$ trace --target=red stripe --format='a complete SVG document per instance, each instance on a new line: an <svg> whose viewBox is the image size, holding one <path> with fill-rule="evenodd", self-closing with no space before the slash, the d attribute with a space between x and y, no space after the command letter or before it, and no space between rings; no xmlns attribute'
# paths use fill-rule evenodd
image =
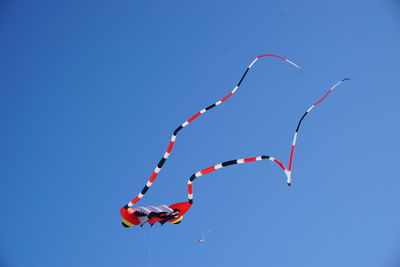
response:
<svg viewBox="0 0 400 267"><path fill-rule="evenodd" d="M231 93L230 93L222 99L221 98L221 102L223 102L229 98L229 97L233 95L232 91Z"/></svg>
<svg viewBox="0 0 400 267"><path fill-rule="evenodd" d="M244 159L244 162L249 162L256 161L256 157L252 157L254 158L248 158Z"/></svg>
<svg viewBox="0 0 400 267"><path fill-rule="evenodd" d="M286 169L283 163L282 163L276 159L272 160L279 165L282 169L282 170L286 170Z"/></svg>
<svg viewBox="0 0 400 267"><path fill-rule="evenodd" d="M154 172L153 172L150 178L149 179L149 180L152 184L156 178L158 174Z"/></svg>
<svg viewBox="0 0 400 267"><path fill-rule="evenodd" d="M323 97L323 98L316 102L314 105L315 106L322 102L329 94L331 91L330 89Z"/></svg>
<svg viewBox="0 0 400 267"><path fill-rule="evenodd" d="M170 153L171 152L174 145L174 141L170 141L169 145L167 149L167 153Z"/></svg>
<svg viewBox="0 0 400 267"><path fill-rule="evenodd" d="M290 171L292 168L292 162L294 151L295 146L293 144L291 148L289 163L289 166L288 170Z"/></svg>
<svg viewBox="0 0 400 267"><path fill-rule="evenodd" d="M210 167L201 171L200 173L203 175L204 175L211 172L215 170L215 167L213 166L211 167Z"/></svg>
<svg viewBox="0 0 400 267"><path fill-rule="evenodd" d="M137 197L132 201L130 202L133 204L134 204L140 200L140 199L141 198Z"/></svg>
<svg viewBox="0 0 400 267"><path fill-rule="evenodd" d="M271 54L267 54L269 55L261 55L256 58L259 58L266 57L270 56L279 58L285 60L286 60L286 59L280 56Z"/></svg>
<svg viewBox="0 0 400 267"><path fill-rule="evenodd" d="M188 120L188 123L192 122L192 121L198 117L198 116L202 114L199 112L197 113Z"/></svg>
<svg viewBox="0 0 400 267"><path fill-rule="evenodd" d="M192 188L192 184L188 184L188 194L192 194L193 193Z"/></svg>

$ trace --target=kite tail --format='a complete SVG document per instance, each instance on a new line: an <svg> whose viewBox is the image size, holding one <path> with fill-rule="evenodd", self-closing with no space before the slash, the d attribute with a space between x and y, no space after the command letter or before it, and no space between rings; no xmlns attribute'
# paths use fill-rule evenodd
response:
<svg viewBox="0 0 400 267"><path fill-rule="evenodd" d="M284 169L282 168L285 173L287 177L287 183L290 187L292 181L292 177L291 176L293 160L294 152L298 134L299 129L303 120L310 111L319 104L324 101L327 96L340 84L347 80L350 80L350 78L345 78L338 82L329 89L321 99L313 104L303 115L299 121L296 128L294 135L290 153L289 160L289 164L288 169Z"/></svg>
<svg viewBox="0 0 400 267"><path fill-rule="evenodd" d="M247 163L257 161L265 160L269 160L274 162L278 164L281 168L285 170L286 169L283 163L282 163L276 159L270 156L269 156L261 155L263 156L258 156L256 157L239 159L227 161L210 167L197 172L192 175L188 181L188 200L191 205L193 202L193 181L197 178L204 175L225 167L233 165Z"/></svg>
<svg viewBox="0 0 400 267"><path fill-rule="evenodd" d="M261 55L255 58L247 68L237 84L230 93L220 100L205 108L201 110L187 120L175 129L172 135L168 146L166 151L161 159L155 168L143 189L136 197L127 204L127 206L131 207L141 199L152 185L154 182L164 164L170 155L176 141L177 134L185 127L193 121L198 117L203 114L224 102L232 96L237 90L240 86L247 74L250 69L255 63L259 58L266 57L275 57L283 60L297 68L300 69L300 67L288 59L281 57L281 56L269 54L270 55Z"/></svg>
<svg viewBox="0 0 400 267"><path fill-rule="evenodd" d="M298 123L294 136L290 153L289 162L289 167L287 168L282 162L275 158L271 156L267 156L263 155L257 157L240 159L227 161L210 167L203 170L197 172L192 175L188 181L188 199L189 203L193 204L193 181L197 178L204 175L212 172L219 169L232 165L245 163L263 160L267 159L275 163L282 169L285 174L287 178L287 184L291 186L291 176L292 166L293 162L294 150L296 143L298 133L301 123L307 114L316 106L323 101L324 101L331 91L333 91L338 85L347 80L351 80L349 78L345 78L337 83L329 89L325 95L321 99L315 103L307 110Z"/></svg>

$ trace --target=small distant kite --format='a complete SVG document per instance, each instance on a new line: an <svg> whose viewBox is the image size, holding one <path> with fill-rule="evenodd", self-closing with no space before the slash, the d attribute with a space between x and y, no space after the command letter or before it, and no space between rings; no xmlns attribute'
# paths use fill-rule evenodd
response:
<svg viewBox="0 0 400 267"><path fill-rule="evenodd" d="M208 231L207 232L203 234L202 239L198 240L198 243L203 244L205 244L206 243L205 238L211 231L210 230Z"/></svg>
<svg viewBox="0 0 400 267"><path fill-rule="evenodd" d="M271 156L262 155L255 157L232 160L221 163L202 170L195 173L188 179L188 201L174 204L169 206L165 205L142 207L133 207L133 205L140 201L154 182L164 164L169 157L176 141L177 134L185 127L198 117L203 114L224 102L234 94L240 86L248 72L258 59L265 57L273 57L281 59L299 69L298 65L287 59L277 55L261 55L254 59L245 71L238 83L228 95L211 105L201 110L175 129L173 133L166 151L164 155L155 168L143 189L137 196L120 210L123 226L127 227L137 225L142 225L147 222L151 225L158 222L162 225L167 222L176 224L181 222L185 213L189 210L193 202L193 181L199 177L224 167L251 162L265 160L269 160L276 163L283 171L286 177L289 187L292 182L292 168L294 151L300 126L304 118L313 108L319 104L341 83L350 79L346 78L338 82L328 90L324 96L318 101L313 104L304 114L299 121L294 135L289 158L288 168L279 160Z"/></svg>

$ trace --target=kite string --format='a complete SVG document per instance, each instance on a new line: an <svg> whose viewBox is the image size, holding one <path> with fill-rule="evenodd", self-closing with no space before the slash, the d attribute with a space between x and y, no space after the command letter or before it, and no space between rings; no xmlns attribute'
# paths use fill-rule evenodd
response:
<svg viewBox="0 0 400 267"><path fill-rule="evenodd" d="M142 234L142 236L144 240L145 246L147 250L148 258L148 266L151 267L152 265L152 259L151 246L150 241L148 241L144 233L143 232L145 231L140 231ZM152 231L150 229L150 240L152 236Z"/></svg>
<svg viewBox="0 0 400 267"><path fill-rule="evenodd" d="M212 231L209 230L205 233L203 233L203 239L205 242L205 237Z"/></svg>
<svg viewBox="0 0 400 267"><path fill-rule="evenodd" d="M143 197L154 182L162 168L164 164L170 155L176 141L177 134L185 127L198 117L203 114L222 103L232 96L237 90L246 76L248 72L258 59L264 57L273 57L281 59L292 65L297 68L300 69L298 65L287 59L277 55L269 54L267 55L261 55L255 58L247 68L241 78L237 84L230 93L220 100L205 108L198 112L183 123L175 129L173 133L166 151L164 155L155 168L143 189L136 197L127 204L128 207L130 207L137 203Z"/></svg>

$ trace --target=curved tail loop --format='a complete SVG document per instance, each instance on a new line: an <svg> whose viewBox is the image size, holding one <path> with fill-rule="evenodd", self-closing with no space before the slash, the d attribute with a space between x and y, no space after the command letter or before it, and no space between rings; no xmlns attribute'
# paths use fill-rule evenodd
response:
<svg viewBox="0 0 400 267"><path fill-rule="evenodd" d="M292 182L292 175L291 177L294 152L294 150L296 143L299 129L303 120L308 113L316 106L323 101L324 101L331 91L333 91L338 85L347 80L351 80L349 78L345 78L337 83L328 90L322 98L311 106L300 119L296 128L293 140L289 158L289 164L288 168L279 160L271 156L266 156L264 155L250 158L246 158L227 161L210 167L197 172L192 175L187 182L188 188L187 195L188 193L188 200L191 205L193 202L193 184L194 180L201 176L212 172L221 168L233 165L240 164L268 159L269 160L276 163L282 170L285 174L287 179L287 184L290 186Z"/></svg>
<svg viewBox="0 0 400 267"><path fill-rule="evenodd" d="M132 206L142 199L143 197L154 182L166 161L169 157L172 152L172 150L176 141L176 137L181 130L188 125L198 117L203 114L219 105L224 102L232 96L237 90L240 86L247 74L250 69L255 63L259 59L265 57L273 57L281 59L299 69L301 68L299 66L288 59L277 55L270 54L268 55L261 55L255 58L247 68L237 84L230 93L223 98L209 106L201 110L195 114L176 128L172 135L168 146L166 151L161 159L155 168L144 187L136 197L127 204L128 208Z"/></svg>

